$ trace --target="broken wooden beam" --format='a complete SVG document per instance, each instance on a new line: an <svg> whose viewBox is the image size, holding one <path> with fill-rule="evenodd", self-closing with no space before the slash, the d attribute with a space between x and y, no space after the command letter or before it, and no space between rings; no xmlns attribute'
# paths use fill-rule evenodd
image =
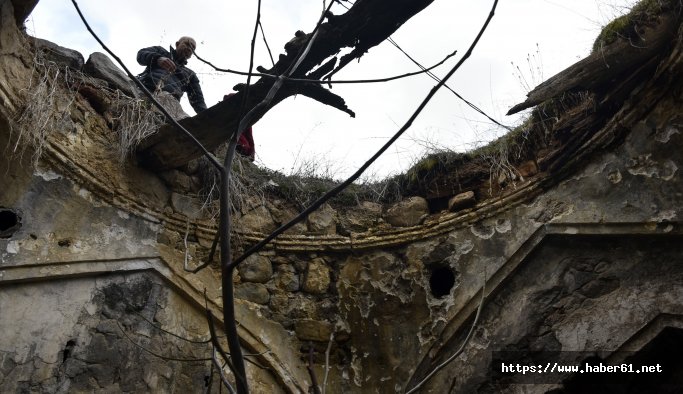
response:
<svg viewBox="0 0 683 394"><path fill-rule="evenodd" d="M662 52L663 47L674 43L680 22L680 15L661 15L652 25L642 26L642 32L629 40L620 39L608 46L595 51L585 58L545 81L528 93L525 101L512 107L506 115L510 115L535 106L555 97L560 97L568 92L589 91L598 92L609 89L611 85L616 83Z"/></svg>

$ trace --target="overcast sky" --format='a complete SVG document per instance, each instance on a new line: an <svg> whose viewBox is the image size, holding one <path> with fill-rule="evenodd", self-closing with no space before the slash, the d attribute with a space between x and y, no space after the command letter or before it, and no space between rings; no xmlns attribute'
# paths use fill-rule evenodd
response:
<svg viewBox="0 0 683 394"><path fill-rule="evenodd" d="M521 118L503 116L511 106L524 100L529 89L587 55L601 27L617 16L626 13L635 0L501 0L494 19L470 59L449 81L449 86L502 123L515 126ZM258 164L288 173L315 164L321 173L330 173L339 178L350 174L374 153L407 119L435 82L424 74L407 79L379 84L333 86L333 91L345 98L347 104L356 114L356 118L303 97L290 98L269 111L254 127ZM101 39L136 73L144 69L136 63L136 53L141 48L156 45L167 47L184 35L193 36L198 42L197 53L219 67L247 71L249 63L249 50L257 2L215 0L143 0L79 0L78 4ZM406 170L430 148L466 150L502 135L505 131L470 109L449 91L439 92L411 128L369 171L370 176L381 177ZM428 68L456 49L463 55L489 13L492 1L435 0L433 4L405 24L391 37L412 57ZM30 34L79 51L87 58L91 52L104 52L83 26L70 0L41 0L26 24ZM262 23L275 59L297 30L311 32L323 8L323 0L262 0ZM378 78L416 71L416 66L392 45L386 42L372 49L357 63L352 63L334 77L340 79ZM215 72L192 57L188 65L199 75L207 105L213 105L247 78ZM255 64L269 67L271 63L262 39L259 35ZM458 60L458 55L433 73L443 76ZM345 9L335 4L332 13L341 14ZM183 104L189 114L194 114L184 96Z"/></svg>

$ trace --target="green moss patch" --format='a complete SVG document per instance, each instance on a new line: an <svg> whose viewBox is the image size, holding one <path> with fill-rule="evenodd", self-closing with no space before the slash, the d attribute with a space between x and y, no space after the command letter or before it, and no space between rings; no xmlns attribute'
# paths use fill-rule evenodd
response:
<svg viewBox="0 0 683 394"><path fill-rule="evenodd" d="M608 46L620 38L629 40L638 34L637 27L649 24L656 20L660 14L666 10L670 9L679 1L669 0L642 0L631 8L628 13L615 19L604 27L594 42L592 50L594 52L605 46Z"/></svg>

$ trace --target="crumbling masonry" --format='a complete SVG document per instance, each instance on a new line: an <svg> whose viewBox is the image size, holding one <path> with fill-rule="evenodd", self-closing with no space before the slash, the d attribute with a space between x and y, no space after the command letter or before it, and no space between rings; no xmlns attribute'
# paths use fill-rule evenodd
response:
<svg viewBox="0 0 683 394"><path fill-rule="evenodd" d="M463 352L420 390L425 393L495 392L506 387L514 393L516 380L492 378L492 350L570 352L576 364L593 355L614 362L625 350L630 357L667 362L671 369L661 376L629 378L631 387L681 387L681 361L670 357L673 348L683 346L683 181L681 174L683 143L683 48L680 11L674 6L641 24L636 46L615 42L531 92L528 100L546 115L526 136L532 148L494 173L481 173L466 161L447 174L435 175L428 168L414 169L413 193L394 205L367 201L345 208L327 205L241 265L236 282L239 333L249 360L247 366L251 390L261 393L307 393L312 382L306 368L311 347L319 383L324 375L325 353L330 353L327 393L395 393L411 388L462 346L484 295L474 332ZM19 28L36 1L6 0L0 2L0 207L0 382L3 392L29 393L104 392L218 392L219 379L212 367L204 305L221 317L219 269L214 264L194 275L182 267L199 265L208 254L217 226L208 209L201 210L199 169L191 165L160 174L119 158L112 96L135 94L126 81L88 70L79 54L27 36ZM284 198L247 198L239 207L236 239L241 246L252 244L297 212ZM557 380L526 388L532 392L571 391L581 377L568 374ZM26 112L42 79L46 90L35 113ZM36 67L37 53L45 53L42 67ZM614 60L611 69L599 67Z"/></svg>

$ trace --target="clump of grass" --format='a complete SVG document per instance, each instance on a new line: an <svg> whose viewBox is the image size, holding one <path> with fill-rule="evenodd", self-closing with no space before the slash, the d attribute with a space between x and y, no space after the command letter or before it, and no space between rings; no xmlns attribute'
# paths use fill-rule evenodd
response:
<svg viewBox="0 0 683 394"><path fill-rule="evenodd" d="M260 167L237 154L233 165L230 189L231 201L230 201L232 212L244 212L256 205L266 205L265 200L277 199L300 211L342 182L332 176L336 172L332 166L320 164L325 162L319 158L311 158L298 162L292 174ZM401 199L398 177L394 177L379 181L366 179L352 184L330 200L329 204L338 209L354 207L363 201L384 202L393 202ZM207 159L200 157L198 174L203 186L200 193L205 202L204 206L216 214L214 201L219 198L219 173ZM224 156L224 146L216 152L218 157Z"/></svg>
<svg viewBox="0 0 683 394"><path fill-rule="evenodd" d="M538 85L543 82L544 78L543 73L543 64L539 45L537 42L535 53L527 53L526 63L527 63L525 68L529 71L528 76L525 76L526 72L524 72L520 66L511 61L511 64L514 70L513 75L518 81L521 87L527 92L529 92Z"/></svg>
<svg viewBox="0 0 683 394"><path fill-rule="evenodd" d="M458 185L462 184L466 187L481 187L488 179L488 195L495 195L494 185L510 184L514 186L521 176L516 166L527 160L535 160L536 152L549 144L552 139L552 126L558 119L560 109L565 108L563 103L549 103L542 109L537 109L517 127L487 144L465 152L458 152L446 149L429 154L420 160L407 171L393 180L399 189L396 194L404 196L424 193L433 180L443 179L447 182L454 182ZM565 105L571 106L572 102Z"/></svg>
<svg viewBox="0 0 683 394"><path fill-rule="evenodd" d="M318 157L312 157L298 163L295 169L288 175L277 171L265 170L265 175L278 186L272 190L277 196L291 203L298 209L302 209L308 206L341 183L344 179L338 179L334 177L338 171L333 165ZM398 183L399 177L392 177L379 181L373 180L372 175L351 184L329 200L329 204L335 208L340 209L355 207L364 201L379 202L394 202L401 199L399 193L401 189Z"/></svg>
<svg viewBox="0 0 683 394"><path fill-rule="evenodd" d="M494 181L504 182L509 181L514 185L516 180L521 176L514 165L519 162L523 155L526 141L531 128L527 121L522 124L522 125L484 147L471 153L470 157L479 158L485 162L488 166L489 182L489 195L493 195L493 189Z"/></svg>

